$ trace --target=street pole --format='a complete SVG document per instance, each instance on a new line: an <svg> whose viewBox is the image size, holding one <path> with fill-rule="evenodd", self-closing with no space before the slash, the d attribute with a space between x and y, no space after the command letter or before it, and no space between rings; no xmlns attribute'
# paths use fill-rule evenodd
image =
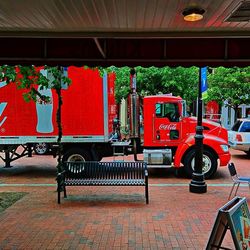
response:
<svg viewBox="0 0 250 250"><path fill-rule="evenodd" d="M202 174L203 158L203 140L204 136L203 136L202 115L202 92L201 88L202 84L202 80L201 67L199 70L198 96L198 109L197 122L195 138L195 150L196 148L195 155L195 160L194 171L192 175L192 179L189 186L189 191L193 193L206 193L207 191L207 186L205 182L203 172Z"/></svg>

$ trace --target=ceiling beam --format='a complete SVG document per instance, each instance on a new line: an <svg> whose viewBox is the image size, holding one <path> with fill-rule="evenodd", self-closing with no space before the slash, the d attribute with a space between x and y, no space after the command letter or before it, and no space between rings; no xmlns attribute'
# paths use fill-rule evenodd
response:
<svg viewBox="0 0 250 250"><path fill-rule="evenodd" d="M6 57L0 57L0 63L3 62L9 63L10 62L18 62L16 63L25 62L30 64L39 62L40 63L58 62L67 63L77 62L86 63L92 63L90 64L96 63L97 66L100 62L103 66L103 63L110 64L114 64L117 62L121 63L125 66L130 63L138 65L142 64L143 65L163 64L166 65L169 63L174 63L181 66L182 63L187 63L195 65L200 65L207 64L211 65L221 63L223 67L224 63L236 63L234 64L241 63L246 64L246 66L249 66L250 59L212 59L208 58L198 59L142 59L138 58L134 59L99 59L93 58L95 59L87 58L55 58L33 57L10 57L12 58Z"/></svg>
<svg viewBox="0 0 250 250"><path fill-rule="evenodd" d="M12 38L16 38L20 37L25 38L118 38L116 39L122 38L135 39L139 38L144 39L173 38L180 38L178 39L185 38L250 38L250 31L226 31L220 30L222 31L208 31L204 32L200 31L184 31L162 32L164 31L154 32L147 31L141 32L39 32L17 31L9 32L11 31L0 31L0 37Z"/></svg>
<svg viewBox="0 0 250 250"><path fill-rule="evenodd" d="M157 66L173 65L180 66L192 65L196 66L205 65L210 66L217 65L224 66L229 64L235 66L250 66L250 38L243 38L239 39L235 38L228 39L224 38L194 39L138 39L114 39L86 38L82 39L56 38L0 38L1 45L0 50L0 64L26 64L71 65L108 66L112 65Z"/></svg>

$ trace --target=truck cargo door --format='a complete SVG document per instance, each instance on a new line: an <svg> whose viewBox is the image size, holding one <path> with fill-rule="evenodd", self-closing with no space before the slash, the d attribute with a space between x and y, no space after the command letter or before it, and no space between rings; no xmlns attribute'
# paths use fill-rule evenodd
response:
<svg viewBox="0 0 250 250"><path fill-rule="evenodd" d="M156 103L155 106L155 113L153 117L153 142L157 144L162 144L166 145L167 144L170 146L174 146L180 142L181 138L181 124L180 120L179 103L175 102L169 102L165 103Z"/></svg>

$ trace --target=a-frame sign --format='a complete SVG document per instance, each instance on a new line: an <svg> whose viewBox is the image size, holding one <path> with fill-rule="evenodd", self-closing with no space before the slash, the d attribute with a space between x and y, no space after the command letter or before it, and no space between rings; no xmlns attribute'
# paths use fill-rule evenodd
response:
<svg viewBox="0 0 250 250"><path fill-rule="evenodd" d="M222 247L222 242L227 231L229 229L231 233L235 248L235 249L240 250L245 250L250 249L250 216L248 207L247 202L245 197L241 198L242 197L235 197L219 209L213 228L206 247L206 250L225 249L230 249L228 248Z"/></svg>

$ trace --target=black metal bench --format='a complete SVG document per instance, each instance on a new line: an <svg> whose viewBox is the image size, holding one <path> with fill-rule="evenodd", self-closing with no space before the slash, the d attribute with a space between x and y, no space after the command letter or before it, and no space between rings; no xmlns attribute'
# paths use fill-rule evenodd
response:
<svg viewBox="0 0 250 250"><path fill-rule="evenodd" d="M58 204L60 204L60 192L64 192L64 198L68 197L67 196L66 191L66 186L145 186L145 191L146 203L148 204L149 200L148 196L148 179L147 164L144 162L92 162L64 162L63 167L63 171L57 175L57 180Z"/></svg>

